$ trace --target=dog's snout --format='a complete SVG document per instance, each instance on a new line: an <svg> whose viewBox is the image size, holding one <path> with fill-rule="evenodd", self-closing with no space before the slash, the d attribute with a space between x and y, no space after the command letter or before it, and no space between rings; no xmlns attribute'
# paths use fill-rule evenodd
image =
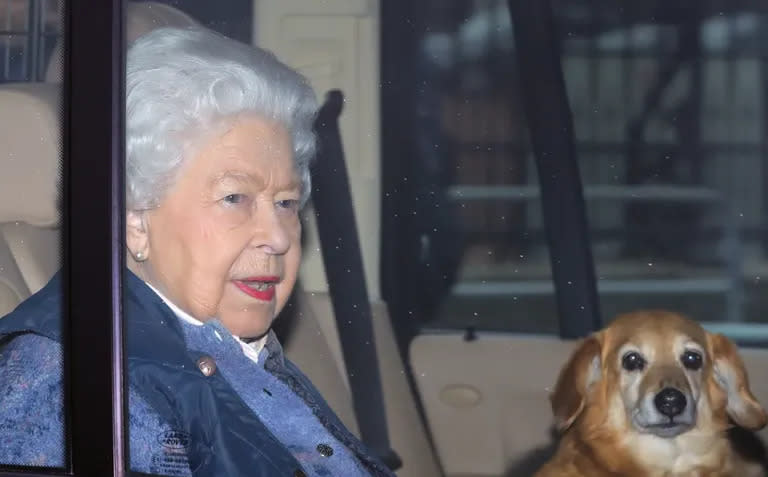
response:
<svg viewBox="0 0 768 477"><path fill-rule="evenodd" d="M668 387L661 390L656 396L654 400L654 403L658 411L664 415L670 418L680 415L684 410L687 404L687 401L685 395L677 389Z"/></svg>

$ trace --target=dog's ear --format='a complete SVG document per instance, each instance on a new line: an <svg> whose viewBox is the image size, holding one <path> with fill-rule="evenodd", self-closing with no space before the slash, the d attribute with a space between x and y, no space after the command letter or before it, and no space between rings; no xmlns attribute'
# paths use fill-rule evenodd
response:
<svg viewBox="0 0 768 477"><path fill-rule="evenodd" d="M601 378L601 341L598 335L592 335L581 342L573 353L569 360L560 372L555 388L550 398L558 430L563 431L569 428L584 409L590 389Z"/></svg>
<svg viewBox="0 0 768 477"><path fill-rule="evenodd" d="M751 392L745 367L735 344L728 338L720 334L707 333L707 338L713 362L712 377L717 385L725 392L727 397L726 412L735 423L744 428L751 430L759 430L765 426L768 418L764 409Z"/></svg>

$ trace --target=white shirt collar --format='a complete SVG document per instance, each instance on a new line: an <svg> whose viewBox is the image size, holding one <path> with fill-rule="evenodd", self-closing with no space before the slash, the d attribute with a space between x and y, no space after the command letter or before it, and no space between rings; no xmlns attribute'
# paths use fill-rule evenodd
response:
<svg viewBox="0 0 768 477"><path fill-rule="evenodd" d="M174 313L179 319L196 326L202 326L205 324L177 306L152 285L148 281L144 283L159 296L163 301ZM264 346L268 335L248 343L245 342L236 336L232 335L240 344L243 350L244 354L254 362L258 364L258 357L261 350Z"/></svg>

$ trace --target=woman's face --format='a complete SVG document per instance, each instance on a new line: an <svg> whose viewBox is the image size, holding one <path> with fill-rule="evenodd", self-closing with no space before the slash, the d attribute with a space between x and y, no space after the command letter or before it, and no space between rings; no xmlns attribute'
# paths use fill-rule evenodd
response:
<svg viewBox="0 0 768 477"><path fill-rule="evenodd" d="M301 184L294 167L291 138L284 127L258 118L242 116L222 135L209 142L183 165L174 184L170 188L159 207L145 212L128 212L127 236L129 251L134 257L140 250L147 259L138 263L130 259L132 269L142 278L157 288L175 304L202 322L217 317L234 335L244 338L258 337L267 332L273 319L285 304L296 281L301 254L300 245L301 226L298 214Z"/></svg>

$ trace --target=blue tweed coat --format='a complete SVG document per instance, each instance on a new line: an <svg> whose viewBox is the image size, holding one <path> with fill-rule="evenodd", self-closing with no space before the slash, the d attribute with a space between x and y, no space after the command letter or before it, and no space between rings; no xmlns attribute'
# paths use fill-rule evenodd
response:
<svg viewBox="0 0 768 477"><path fill-rule="evenodd" d="M310 382L292 363L285 359L277 339L270 335L256 362L245 355L239 342L215 319L199 327L179 319L156 293L130 272L126 270L124 318L126 329L126 353L129 387L129 453L131 470L152 474L204 477L235 476L395 476L392 472L346 429ZM0 321L0 463L39 466L64 466L63 423L60 280L57 274L48 285ZM215 364L212 374L201 372L200 359Z"/></svg>

